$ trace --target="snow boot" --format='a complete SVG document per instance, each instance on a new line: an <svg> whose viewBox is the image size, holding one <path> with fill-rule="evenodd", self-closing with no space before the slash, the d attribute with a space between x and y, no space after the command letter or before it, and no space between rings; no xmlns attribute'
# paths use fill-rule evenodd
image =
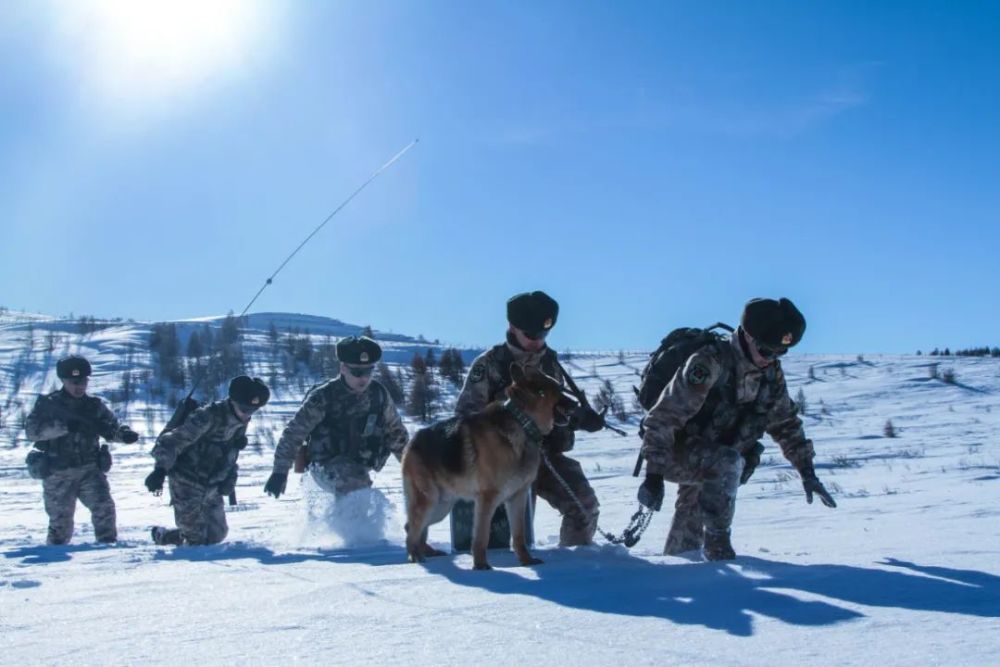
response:
<svg viewBox="0 0 1000 667"><path fill-rule="evenodd" d="M735 559L736 555L730 540L730 531L726 530L719 531L708 529L705 533L704 555L706 559L710 561L729 560Z"/></svg>
<svg viewBox="0 0 1000 667"><path fill-rule="evenodd" d="M154 543L158 545L173 545L178 546L182 544L183 540L179 529L168 529L162 526L155 526L151 528L151 536Z"/></svg>

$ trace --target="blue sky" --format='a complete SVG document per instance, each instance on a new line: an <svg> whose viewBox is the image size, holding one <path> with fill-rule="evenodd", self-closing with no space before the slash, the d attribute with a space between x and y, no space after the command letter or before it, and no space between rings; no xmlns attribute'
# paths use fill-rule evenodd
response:
<svg viewBox="0 0 1000 667"><path fill-rule="evenodd" d="M0 305L45 312L166 319L239 311L288 252L372 171L416 136L421 142L332 221L265 292L254 309L306 312L457 343L487 344L503 336L505 298L522 290L545 289L563 305L551 345L563 348L650 348L671 327L737 320L743 302L753 296L789 296L804 310L810 325L800 349L809 352L906 352L938 346L996 345L1000 318L993 298L1000 209L998 9L989 3L709 3L197 2L161 4L10 2L0 7Z"/></svg>

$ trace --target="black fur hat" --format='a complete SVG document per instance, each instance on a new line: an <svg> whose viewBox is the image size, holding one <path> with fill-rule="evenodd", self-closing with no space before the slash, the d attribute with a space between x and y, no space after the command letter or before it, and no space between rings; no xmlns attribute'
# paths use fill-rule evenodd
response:
<svg viewBox="0 0 1000 667"><path fill-rule="evenodd" d="M541 333L549 331L555 324L558 317L559 307L557 302L545 293L541 291L532 291L518 294L510 298L507 303L507 319L510 324L531 336L536 336Z"/></svg>
<svg viewBox="0 0 1000 667"><path fill-rule="evenodd" d="M336 347L336 352L338 360L344 363L363 365L374 364L381 359L382 351L377 342L366 336L353 336L338 340Z"/></svg>
<svg viewBox="0 0 1000 667"><path fill-rule="evenodd" d="M77 355L72 355L58 361L56 366L57 376L61 379L88 377L92 375L92 368L89 362L84 357Z"/></svg>
<svg viewBox="0 0 1000 667"><path fill-rule="evenodd" d="M806 328L806 322L804 316L788 298L782 298L778 300L762 298L750 299L745 306L741 320L741 326L751 337L765 345L776 348L790 348L800 341Z"/></svg>
<svg viewBox="0 0 1000 667"><path fill-rule="evenodd" d="M264 406L269 401L270 395L269 389L260 378L252 378L245 375L235 377L230 383L229 388L229 398L236 403L246 406L252 409L257 409Z"/></svg>

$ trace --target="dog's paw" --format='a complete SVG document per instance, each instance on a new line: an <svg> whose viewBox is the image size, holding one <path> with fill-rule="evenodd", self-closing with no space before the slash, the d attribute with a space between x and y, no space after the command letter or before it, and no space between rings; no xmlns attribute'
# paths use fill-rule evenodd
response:
<svg viewBox="0 0 1000 667"><path fill-rule="evenodd" d="M434 548L428 545L424 545L422 548L422 555L425 557L438 557L446 555L446 552Z"/></svg>

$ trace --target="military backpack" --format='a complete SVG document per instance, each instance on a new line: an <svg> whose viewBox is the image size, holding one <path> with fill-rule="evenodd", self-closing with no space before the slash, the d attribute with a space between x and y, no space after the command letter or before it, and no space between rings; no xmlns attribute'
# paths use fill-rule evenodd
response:
<svg viewBox="0 0 1000 667"><path fill-rule="evenodd" d="M648 412L655 405L666 386L691 355L703 347L725 340L725 336L715 330L722 329L730 333L734 331L732 327L720 322L706 328L679 328L672 331L661 341L659 347L654 351L641 374L640 385L633 389L642 408Z"/></svg>

